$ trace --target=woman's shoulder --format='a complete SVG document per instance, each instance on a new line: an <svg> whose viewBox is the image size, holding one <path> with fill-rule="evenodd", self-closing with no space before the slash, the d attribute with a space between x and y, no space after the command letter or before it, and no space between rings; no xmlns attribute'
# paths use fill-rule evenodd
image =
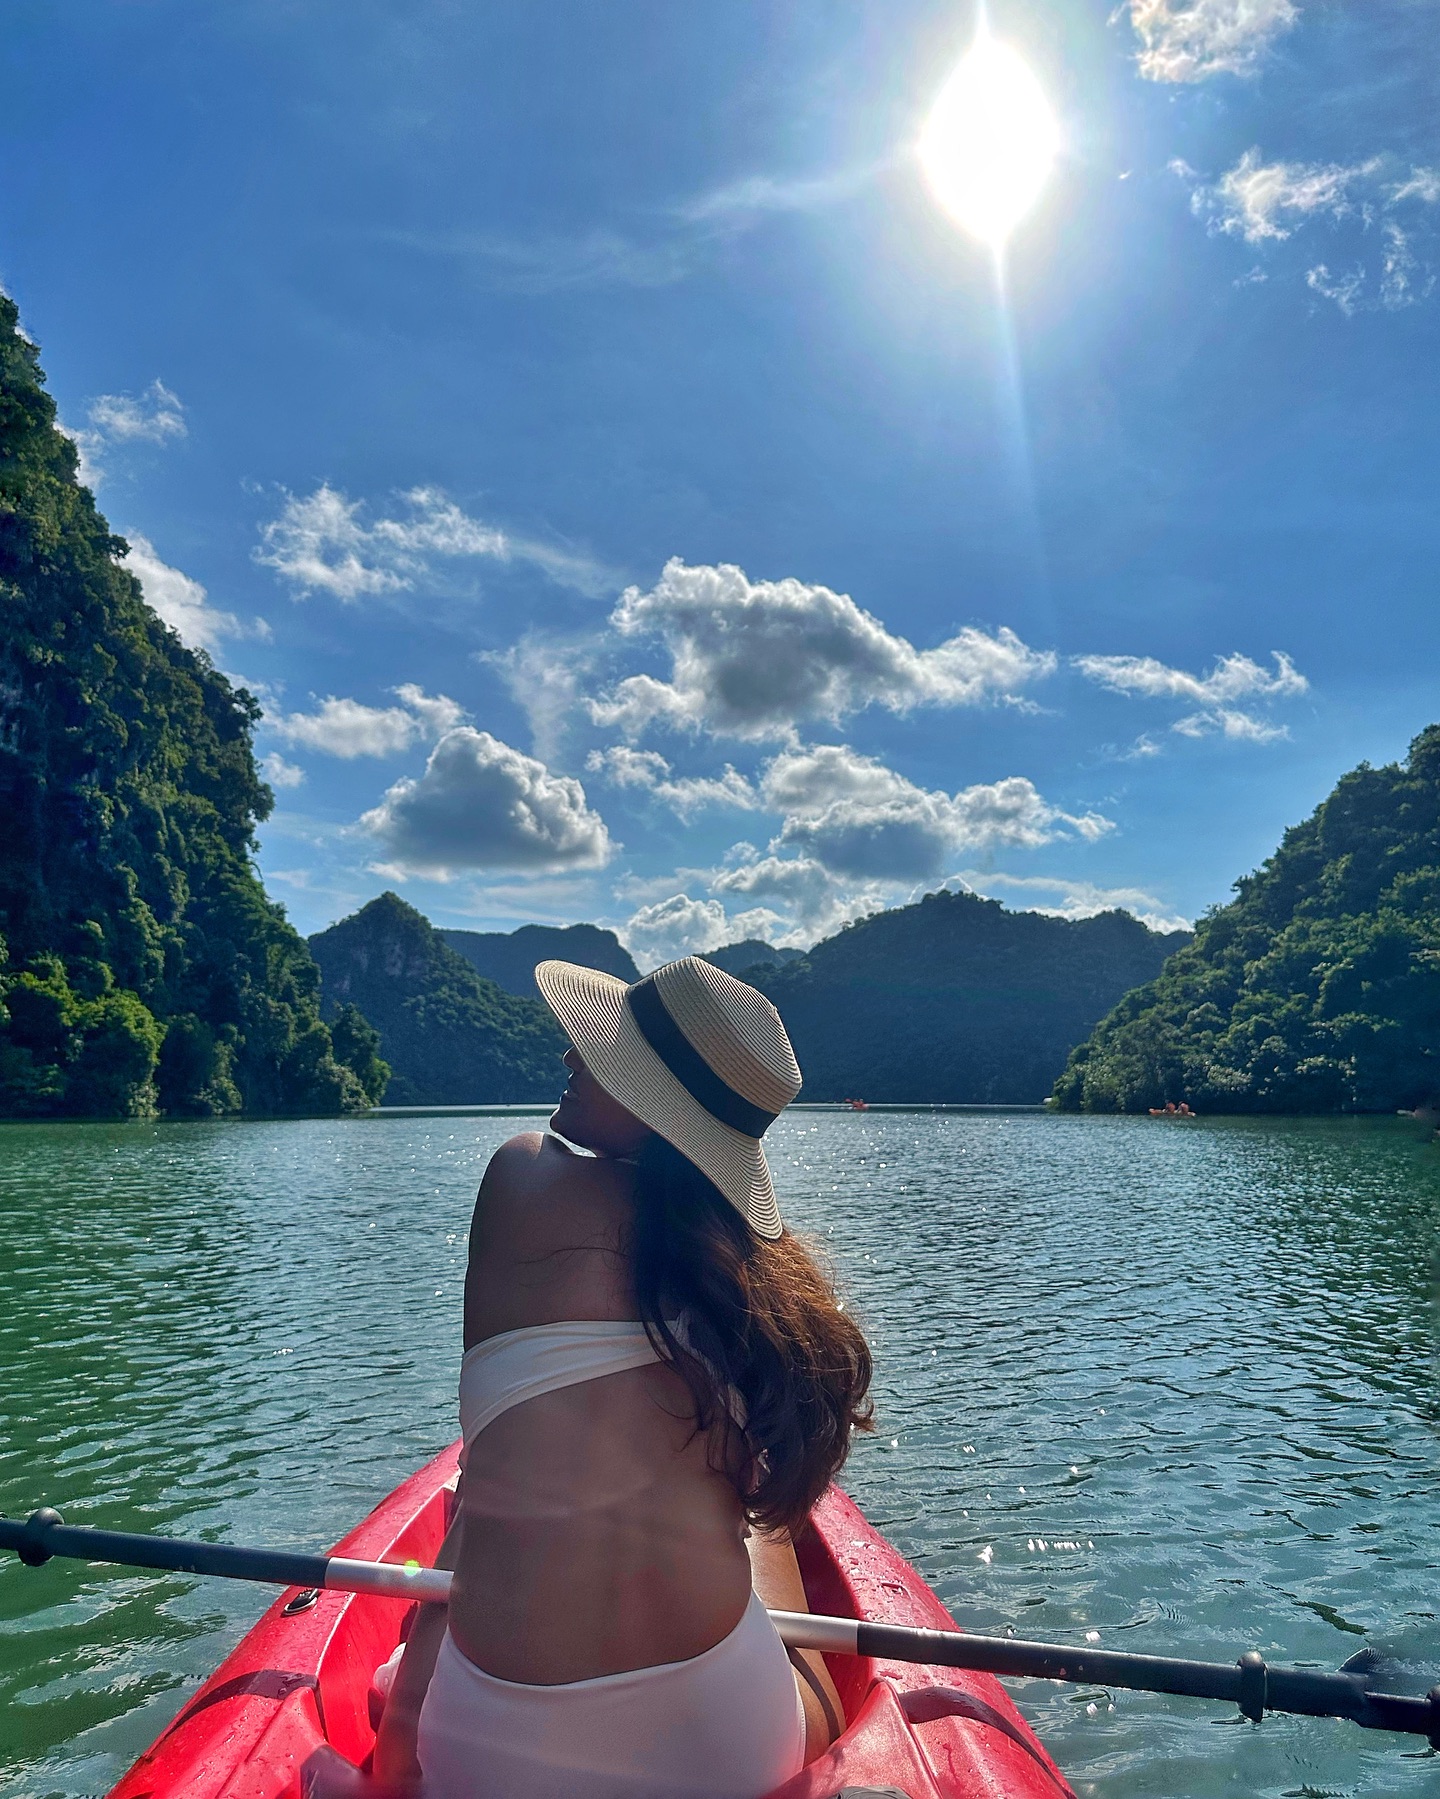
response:
<svg viewBox="0 0 1440 1799"><path fill-rule="evenodd" d="M491 1156L481 1187L481 1199L499 1202L523 1196L533 1199L542 1190L576 1191L627 1183L631 1173L628 1166L579 1153L550 1133L526 1132L506 1140Z"/></svg>
<svg viewBox="0 0 1440 1799"><path fill-rule="evenodd" d="M548 1132L531 1131L518 1134L500 1145L490 1157L485 1174L485 1183L548 1180L559 1174L583 1168L593 1163L594 1158L579 1155L560 1139Z"/></svg>

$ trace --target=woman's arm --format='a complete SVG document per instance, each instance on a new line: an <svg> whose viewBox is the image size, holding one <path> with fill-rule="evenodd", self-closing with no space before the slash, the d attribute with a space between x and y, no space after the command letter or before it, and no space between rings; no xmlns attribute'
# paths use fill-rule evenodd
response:
<svg viewBox="0 0 1440 1799"><path fill-rule="evenodd" d="M795 1668L806 1724L806 1764L819 1757L844 1730L845 1718L839 1694L819 1652L794 1649L787 1651ZM751 1563L753 1588L768 1609L807 1613L809 1606L795 1552L789 1537L783 1534L768 1535L752 1530L747 1542Z"/></svg>
<svg viewBox="0 0 1440 1799"><path fill-rule="evenodd" d="M420 1771L417 1755L417 1739L420 1714L447 1626L448 1610L444 1604L422 1604L410 1635L377 1732L372 1770L375 1780L397 1788L418 1787ZM435 1567L453 1570L459 1557L463 1522L461 1488L457 1487L455 1516L435 1560Z"/></svg>

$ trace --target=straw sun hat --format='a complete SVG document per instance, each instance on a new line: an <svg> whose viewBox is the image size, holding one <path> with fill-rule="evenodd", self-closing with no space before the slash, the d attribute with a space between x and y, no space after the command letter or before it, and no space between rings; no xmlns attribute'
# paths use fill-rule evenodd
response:
<svg viewBox="0 0 1440 1799"><path fill-rule="evenodd" d="M779 1238L783 1227L760 1137L801 1088L801 1074L777 1010L754 988L703 959L692 956L661 967L633 985L599 971L556 960L542 961L534 971L539 990L602 1088L694 1163L765 1239Z"/></svg>

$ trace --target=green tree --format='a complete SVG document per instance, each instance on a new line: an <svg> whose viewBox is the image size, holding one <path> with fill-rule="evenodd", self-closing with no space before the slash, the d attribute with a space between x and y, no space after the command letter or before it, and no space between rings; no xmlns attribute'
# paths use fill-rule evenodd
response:
<svg viewBox="0 0 1440 1799"><path fill-rule="evenodd" d="M344 1019L359 1006L376 1027L389 1081L387 1097L396 1104L516 1103L557 1097L564 1080L564 1036L541 1000L513 995L482 975L415 909L388 891L308 942L325 978L326 1014L339 1043L354 1044L357 1057L365 1054Z"/></svg>
<svg viewBox="0 0 1440 1799"><path fill-rule="evenodd" d="M1201 920L1193 942L1170 959L1156 980L1127 995L1073 1054L1054 1091L1059 1104L1070 1109L1133 1111L1184 1100L1197 1110L1256 1112L1386 1112L1431 1103L1440 1098L1440 726L1431 726L1413 741L1406 763L1350 771L1310 818L1287 832L1274 857L1236 884L1237 899Z"/></svg>
<svg viewBox="0 0 1440 1799"><path fill-rule="evenodd" d="M336 1056L353 1070L360 1081L370 1105L380 1104L391 1075L390 1065L380 1056L380 1033L371 1026L357 1006L347 1003L338 1009L330 1021L330 1030Z"/></svg>
<svg viewBox="0 0 1440 1799"><path fill-rule="evenodd" d="M318 974L301 938L264 893L253 863L254 833L273 801L255 766L250 737L259 706L161 622L120 560L126 551L78 480L75 446L58 430L34 347L19 331L15 303L0 295L0 927L7 951L0 969L0 1113L42 1115L331 1111L364 1106L364 1076L339 1057L319 1013Z"/></svg>

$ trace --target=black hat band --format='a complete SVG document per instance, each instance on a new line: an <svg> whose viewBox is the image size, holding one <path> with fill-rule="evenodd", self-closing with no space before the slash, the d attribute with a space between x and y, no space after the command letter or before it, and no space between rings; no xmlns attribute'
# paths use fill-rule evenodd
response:
<svg viewBox="0 0 1440 1799"><path fill-rule="evenodd" d="M627 989L626 1002L640 1032L659 1059L698 1104L719 1121L745 1135L759 1139L779 1114L755 1105L731 1088L709 1065L691 1043L670 1014L652 976L647 977Z"/></svg>

